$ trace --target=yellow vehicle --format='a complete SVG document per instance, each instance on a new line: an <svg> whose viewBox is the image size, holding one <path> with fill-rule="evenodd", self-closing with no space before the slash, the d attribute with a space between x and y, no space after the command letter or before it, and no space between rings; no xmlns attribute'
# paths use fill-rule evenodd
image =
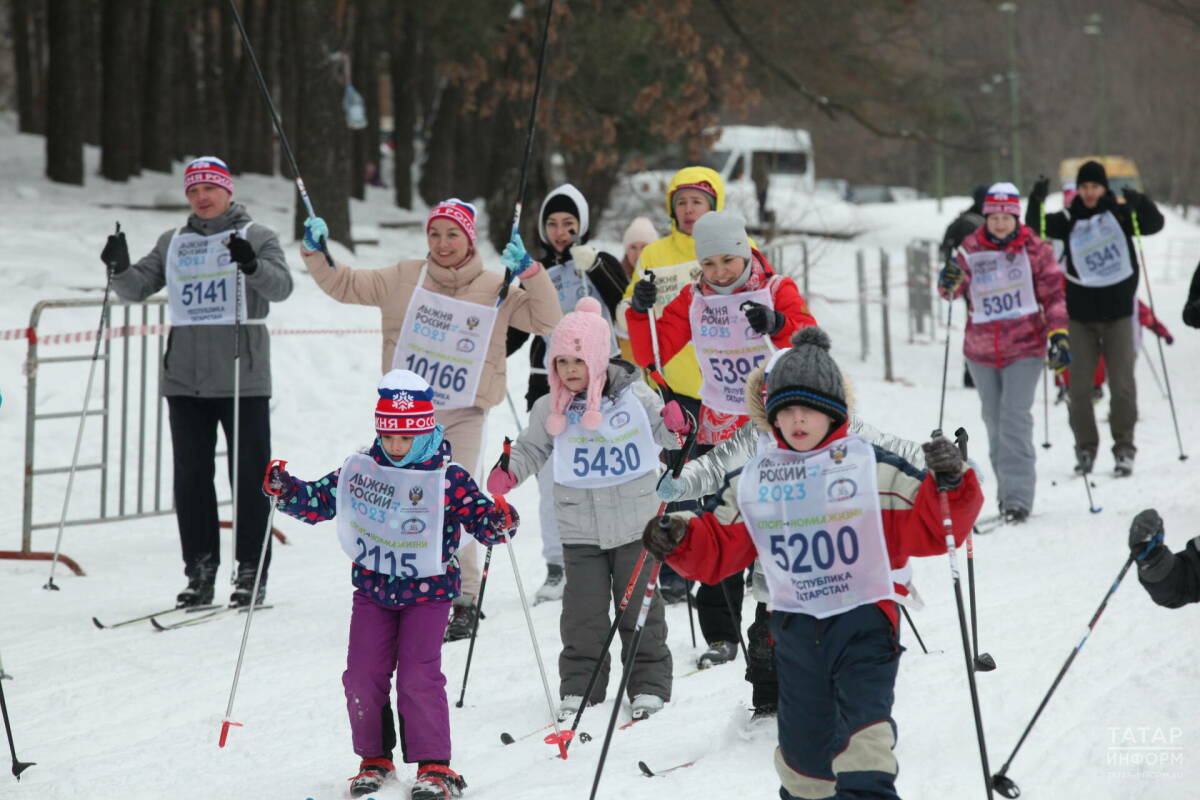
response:
<svg viewBox="0 0 1200 800"><path fill-rule="evenodd" d="M1075 181L1079 166L1088 161L1096 161L1104 167L1108 177L1110 190L1118 197L1124 187L1142 191L1142 184L1136 164L1132 159L1122 156L1109 155L1111 156L1087 156L1063 159L1060 163L1060 181L1064 184Z"/></svg>

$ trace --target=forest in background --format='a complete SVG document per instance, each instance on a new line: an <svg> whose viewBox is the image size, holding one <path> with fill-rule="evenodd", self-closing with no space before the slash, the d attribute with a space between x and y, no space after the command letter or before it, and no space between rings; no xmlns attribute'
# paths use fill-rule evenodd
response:
<svg viewBox="0 0 1200 800"><path fill-rule="evenodd" d="M592 201L596 219L621 169L632 169L667 152L694 158L706 144L704 131L719 123L746 122L807 128L813 135L817 176L959 194L995 179L1014 179L1026 192L1039 172L1055 177L1059 159L1104 150L1136 159L1149 193L1169 203L1200 203L1200 104L1195 103L1195 76L1200 65L1200 4L1190 0L962 0L860 0L854 3L796 0L557 0L554 9L527 202L541 198L551 182L552 162ZM349 243L349 197L360 197L384 139L394 147L393 169L383 177L401 208L454 195L487 200L492 243L503 243L515 198L546 0L482 0L463 6L404 0L236 0L310 192L336 240ZM83 144L101 147L100 175L119 182L146 170L165 171L189 155L219 154L239 173L288 173L227 0L0 0L0 104L16 108L21 132L46 135L46 175L54 181L84 184ZM366 127L351 131L342 109L348 83L365 99ZM1013 142L1019 142L1020 175L1014 175ZM421 164L419 184L410 181L414 160Z"/></svg>

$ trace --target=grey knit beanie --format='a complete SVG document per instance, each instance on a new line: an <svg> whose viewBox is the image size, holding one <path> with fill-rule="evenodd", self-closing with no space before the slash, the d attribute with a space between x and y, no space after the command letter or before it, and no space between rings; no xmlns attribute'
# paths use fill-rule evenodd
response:
<svg viewBox="0 0 1200 800"><path fill-rule="evenodd" d="M841 373L829 352L831 345L828 335L819 327L811 326L800 329L793 337L791 348L780 353L769 366L766 381L766 409L768 421L772 426L780 410L793 405L802 405L826 414L834 419L834 428L840 427L848 418L845 389Z"/></svg>
<svg viewBox="0 0 1200 800"><path fill-rule="evenodd" d="M692 235L695 243L696 257L698 261L717 255L734 255L749 260L751 256L751 250L743 219L735 212L724 210L707 212L695 222Z"/></svg>

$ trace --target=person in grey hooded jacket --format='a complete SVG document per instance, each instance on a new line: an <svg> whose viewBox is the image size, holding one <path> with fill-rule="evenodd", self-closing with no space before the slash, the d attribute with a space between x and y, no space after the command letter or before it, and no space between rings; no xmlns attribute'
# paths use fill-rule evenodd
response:
<svg viewBox="0 0 1200 800"><path fill-rule="evenodd" d="M679 443L662 419L662 402L630 363L610 358L611 329L596 298L584 297L563 319L550 337L548 356L550 392L534 402L529 423L512 446L507 470L501 461L490 473L487 484L490 494L504 494L550 462L555 513L563 547L566 579L560 623L563 648L559 658L561 718L573 716L583 703L590 674L599 665L599 678L588 702L594 704L605 700L610 658L603 647L610 625L609 608L621 599L642 553L640 530L660 507L654 493L661 450ZM634 718L645 718L671 700L672 658L666 644L665 605L656 591L627 686ZM623 653L629 649L638 614L632 608L619 625ZM642 597L651 567L647 562L632 596L635 603Z"/></svg>
<svg viewBox="0 0 1200 800"><path fill-rule="evenodd" d="M180 607L212 603L215 575L220 562L217 502L214 484L216 431L219 424L228 444L230 480L233 472L234 351L238 350L239 387L238 500L235 549L239 565L232 604L249 604L270 505L259 489L270 454L269 400L271 393L269 337L265 325L270 303L284 301L294 286L276 233L251 219L243 204L233 202L233 180L225 163L215 156L192 160L184 172L185 193L192 211L183 227L164 232L150 252L132 265L123 232L110 237L101 255L112 276L112 287L123 300L142 301L167 286L171 329L161 369L160 391L167 399L172 440L175 506L188 585L176 598ZM264 595L270 555L268 548L258 600Z"/></svg>

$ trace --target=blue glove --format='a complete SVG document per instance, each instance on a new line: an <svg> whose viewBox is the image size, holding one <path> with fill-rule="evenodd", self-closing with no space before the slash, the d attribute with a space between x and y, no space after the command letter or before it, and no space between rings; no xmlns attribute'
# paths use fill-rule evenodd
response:
<svg viewBox="0 0 1200 800"><path fill-rule="evenodd" d="M510 274L518 275L528 269L533 260L524 247L520 234L514 231L510 240L504 249L501 256L501 262Z"/></svg>
<svg viewBox="0 0 1200 800"><path fill-rule="evenodd" d="M656 491L660 501L665 502L674 502L681 499L684 495L685 491L682 481L673 477L671 472L668 471L663 474L658 483Z"/></svg>
<svg viewBox="0 0 1200 800"><path fill-rule="evenodd" d="M327 238L329 233L327 224L321 217L312 217L305 220L304 227L304 233L302 243L303 248L310 252L317 252L322 250L322 245Z"/></svg>

